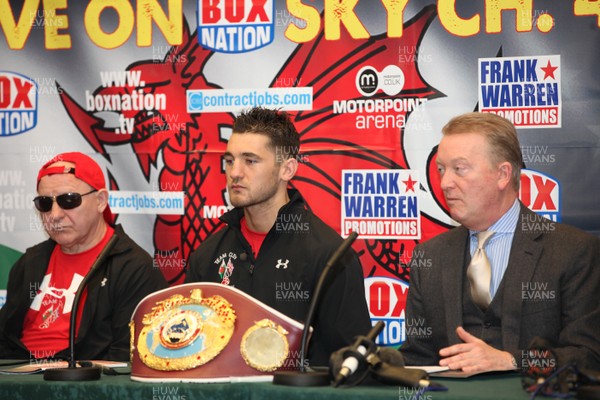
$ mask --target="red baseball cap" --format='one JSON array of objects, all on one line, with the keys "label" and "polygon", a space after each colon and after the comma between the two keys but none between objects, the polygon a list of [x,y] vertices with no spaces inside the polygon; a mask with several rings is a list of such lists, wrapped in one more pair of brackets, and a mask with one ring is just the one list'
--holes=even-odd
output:
[{"label": "red baseball cap", "polygon": [[[93,188],[97,190],[106,189],[105,178],[102,170],[98,164],[90,157],[80,152],[69,152],[57,155],[42,166],[38,174],[37,181],[37,187],[42,177],[49,175],[70,173],[75,175],[75,177],[88,184]],[[105,221],[112,226],[114,221],[114,217],[108,204],[103,213]],[[76,168],[66,168],[63,166],[50,166],[59,162],[68,162],[74,164]]]}]

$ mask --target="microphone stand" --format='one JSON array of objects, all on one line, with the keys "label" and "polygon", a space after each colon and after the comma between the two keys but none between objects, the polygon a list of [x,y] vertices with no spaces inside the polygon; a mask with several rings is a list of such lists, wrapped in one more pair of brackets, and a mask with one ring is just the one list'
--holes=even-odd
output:
[{"label": "microphone stand", "polygon": [[96,380],[100,379],[101,373],[101,368],[93,366],[78,367],[75,358],[75,350],[76,322],[81,296],[84,290],[91,278],[99,268],[116,243],[117,237],[114,233],[106,245],[102,250],[86,275],[81,282],[74,297],[70,318],[69,345],[70,356],[67,368],[58,368],[48,369],[44,371],[44,380],[57,381],[75,381]]},{"label": "microphone stand", "polygon": [[299,371],[278,371],[274,373],[273,382],[275,384],[291,386],[325,386],[330,384],[330,377],[328,371],[307,371],[305,365],[306,349],[309,331],[327,276],[332,268],[347,251],[358,236],[357,232],[351,232],[329,259],[320,276],[310,303],[301,340],[300,361]]}]

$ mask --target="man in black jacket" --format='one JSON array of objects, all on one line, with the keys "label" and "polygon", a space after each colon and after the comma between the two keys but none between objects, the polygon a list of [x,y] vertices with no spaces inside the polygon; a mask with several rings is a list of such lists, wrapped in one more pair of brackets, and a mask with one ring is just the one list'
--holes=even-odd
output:
[{"label": "man in black jacket", "polygon": [[[305,318],[314,288],[328,259],[342,242],[341,237],[312,212],[298,191],[287,188],[298,167],[299,136],[287,113],[263,108],[254,108],[236,118],[225,156],[228,195],[234,208],[220,218],[227,225],[208,239],[190,256],[186,282],[209,281],[234,286],[290,317],[300,321]],[[342,260],[343,267],[335,270],[320,301],[313,326],[315,330],[309,346],[308,361],[311,365],[326,365],[332,352],[351,343],[354,336],[367,334],[371,326],[365,298],[362,268],[355,252],[350,250]]]},{"label": "man in black jacket", "polygon": [[42,167],[38,175],[38,195],[34,201],[49,239],[27,250],[11,269],[8,282],[6,303],[0,310],[0,358],[27,359],[60,359],[68,356],[69,324],[75,294],[80,283],[113,235],[117,237],[115,244],[94,274],[82,296],[77,321],[75,353],[79,359],[129,360],[130,332],[128,325],[133,311],[141,299],[154,291],[165,288],[167,284],[159,269],[153,267],[152,257],[126,235],[120,226],[113,226],[113,217],[108,204],[108,195],[102,170],[96,162],[84,154],[75,152],[57,155]]}]

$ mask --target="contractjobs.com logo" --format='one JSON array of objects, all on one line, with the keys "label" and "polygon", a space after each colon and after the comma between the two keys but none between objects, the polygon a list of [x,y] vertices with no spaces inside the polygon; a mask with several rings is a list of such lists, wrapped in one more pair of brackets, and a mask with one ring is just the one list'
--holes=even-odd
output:
[{"label": "contractjobs.com logo", "polygon": [[311,87],[281,87],[279,88],[253,89],[225,89],[191,90],[186,90],[187,102],[187,111],[191,113],[204,112],[239,112],[250,107],[259,106],[287,111],[291,111],[312,110],[313,92]]},{"label": "contractjobs.com logo", "polygon": [[239,53],[251,51],[264,47],[273,42],[275,23],[274,16],[275,2],[271,0],[198,0],[198,43],[204,47],[218,52],[231,53]]},{"label": "contractjobs.com logo", "polygon": [[37,125],[37,85],[34,80],[20,74],[4,71],[0,71],[0,136],[8,136],[20,134],[32,129]]}]

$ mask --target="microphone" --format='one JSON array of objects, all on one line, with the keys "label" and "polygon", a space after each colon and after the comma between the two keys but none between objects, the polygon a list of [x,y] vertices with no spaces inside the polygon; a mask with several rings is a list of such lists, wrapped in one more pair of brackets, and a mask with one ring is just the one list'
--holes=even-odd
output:
[{"label": "microphone", "polygon": [[439,384],[428,380],[428,375],[424,370],[420,369],[400,367],[388,365],[384,363],[379,367],[374,367],[372,375],[377,380],[382,383],[407,387],[418,388],[426,388],[430,390],[447,390],[447,388]]},{"label": "microphone", "polygon": [[404,367],[404,360],[401,353],[397,350],[383,347],[378,349],[377,353],[369,356],[367,360],[371,366],[372,377],[381,383],[414,388],[423,388],[432,391],[444,391],[448,389],[445,386],[428,380],[429,377],[426,371],[421,369]]},{"label": "microphone", "polygon": [[299,371],[278,371],[274,373],[273,382],[275,384],[294,386],[322,386],[329,385],[330,380],[328,371],[319,371],[307,372],[305,363],[306,355],[306,349],[310,326],[312,322],[327,277],[330,271],[348,250],[359,235],[355,232],[351,232],[329,259],[324,268],[315,287],[306,317],[301,342]]},{"label": "microphone", "polygon": [[69,346],[70,356],[67,368],[61,368],[47,369],[44,373],[44,380],[60,381],[100,380],[101,370],[99,367],[77,367],[75,356],[75,352],[76,320],[80,303],[80,299],[84,290],[91,278],[96,272],[116,243],[118,237],[113,234],[92,265],[90,269],[79,285],[73,301],[73,305],[70,318],[69,339]]},{"label": "microphone", "polygon": [[556,346],[554,342],[542,337],[535,336],[531,341],[527,350],[522,352],[521,365],[522,385],[526,392],[531,394],[530,398],[534,398],[542,392],[545,396],[560,397],[564,398],[571,397],[575,392],[578,399],[600,399],[600,371],[595,371],[578,367],[576,361],[567,359],[560,359],[552,349]]},{"label": "microphone", "polygon": [[341,365],[341,368],[336,377],[334,383],[334,387],[338,386],[358,370],[361,363],[365,366],[366,360],[366,355],[374,352],[377,348],[374,343],[375,339],[383,329],[385,325],[384,321],[379,321],[369,332],[365,337],[358,337],[356,341],[352,347],[344,352],[344,356],[345,358]]},{"label": "microphone", "polygon": [[552,342],[544,338],[536,336],[531,340],[528,350],[522,353],[521,366],[521,374],[532,379],[544,379],[551,375],[559,366],[558,363],[558,358],[554,352],[550,349],[556,347]]},{"label": "microphone", "polygon": [[[387,347],[379,347],[370,340],[375,338],[381,329],[376,325],[367,335],[370,339],[359,337],[354,345],[339,350],[332,354],[330,361],[331,374],[337,376],[333,385],[337,387],[343,382],[345,387],[353,386],[362,383],[370,374],[376,381],[386,384],[416,388],[421,388],[431,391],[442,391],[448,389],[444,386],[428,380],[428,374],[422,369],[405,368],[404,358],[400,352],[395,349]],[[379,322],[383,328],[383,321]],[[343,371],[345,366],[348,371]]]},{"label": "microphone", "polygon": [[[554,378],[559,382],[558,386],[562,390],[567,387],[566,383],[567,373],[561,374],[556,372],[561,370],[558,365],[558,358],[551,349],[555,347],[554,343],[543,337],[535,336],[530,342],[527,350],[522,352],[520,362],[520,372],[522,376],[522,384],[525,390],[530,393],[536,393],[551,384]],[[553,391],[551,385],[547,390]]]}]

